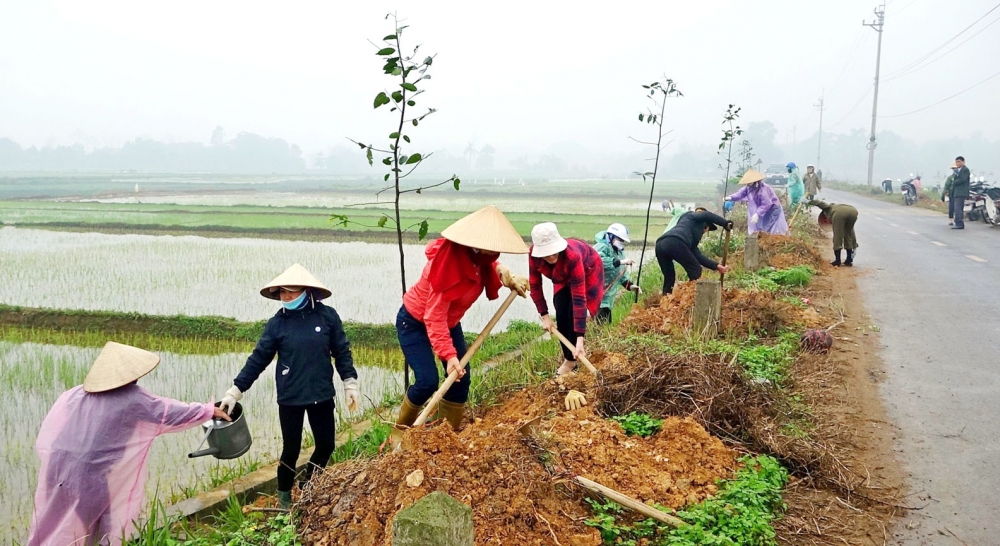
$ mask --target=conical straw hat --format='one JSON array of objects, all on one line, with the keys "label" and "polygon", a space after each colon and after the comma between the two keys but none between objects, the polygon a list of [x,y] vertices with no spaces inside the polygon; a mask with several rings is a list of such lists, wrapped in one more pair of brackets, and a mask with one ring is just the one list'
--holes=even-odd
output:
[{"label": "conical straw hat", "polygon": [[266,298],[276,300],[280,299],[278,288],[284,286],[298,286],[312,288],[314,292],[314,296],[320,300],[330,297],[333,293],[326,287],[304,267],[297,263],[291,266],[260,290],[260,294]]},{"label": "conical straw hat", "polygon": [[109,341],[98,356],[84,380],[83,387],[86,392],[95,393],[109,391],[129,384],[144,376],[154,369],[160,361],[160,357],[154,353],[131,346]]},{"label": "conical straw hat", "polygon": [[442,231],[441,235],[451,241],[469,247],[494,252],[516,254],[528,254],[528,248],[520,235],[500,210],[494,206],[490,205],[460,219]]},{"label": "conical straw hat", "polygon": [[748,185],[765,179],[765,175],[753,169],[748,169],[741,178],[739,182],[740,185]]}]

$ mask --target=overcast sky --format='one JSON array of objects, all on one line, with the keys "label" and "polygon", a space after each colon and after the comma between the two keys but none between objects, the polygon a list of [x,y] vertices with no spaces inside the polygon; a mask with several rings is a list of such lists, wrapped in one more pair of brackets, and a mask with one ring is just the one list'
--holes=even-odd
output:
[{"label": "overcast sky", "polygon": [[[440,110],[412,135],[430,148],[461,148],[469,141],[503,147],[545,148],[570,139],[588,147],[628,151],[627,135],[643,136],[644,127],[635,120],[645,102],[639,86],[667,74],[687,96],[670,101],[667,116],[677,142],[717,143],[722,112],[730,101],[742,106],[744,122],[768,119],[776,124],[781,145],[814,134],[820,118],[813,105],[826,90],[825,128],[840,132],[869,125],[875,60],[877,32],[860,24],[872,18],[875,0],[747,0],[616,2],[382,2],[90,1],[0,0],[0,135],[26,145],[83,143],[88,146],[117,146],[138,136],[171,141],[208,141],[216,124],[224,127],[229,138],[243,130],[290,140],[309,153],[344,143],[343,137],[382,138],[391,124],[386,111],[370,108],[375,93],[391,85],[370,43],[393,30],[383,15],[396,9],[411,27],[403,35],[406,44],[422,43],[421,53],[438,53],[422,104]],[[922,108],[1000,72],[1000,23],[969,37],[1000,18],[999,8],[938,52],[970,40],[941,59],[914,73],[891,81],[889,77],[930,52],[997,5],[996,0],[889,0],[883,44],[880,114],[894,115]],[[981,132],[993,139],[1000,124],[999,76],[953,100],[912,115],[880,119],[878,126],[917,140]]]}]

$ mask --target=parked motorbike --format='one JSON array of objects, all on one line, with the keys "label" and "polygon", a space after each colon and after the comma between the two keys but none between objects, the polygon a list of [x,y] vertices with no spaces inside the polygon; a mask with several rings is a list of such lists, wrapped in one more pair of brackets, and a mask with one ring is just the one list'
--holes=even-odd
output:
[{"label": "parked motorbike", "polygon": [[917,189],[914,183],[914,179],[909,179],[901,183],[900,189],[904,200],[905,205],[910,206],[916,203],[918,199]]},{"label": "parked motorbike", "polygon": [[970,221],[983,220],[984,223],[995,225],[997,221],[996,218],[996,202],[989,196],[988,191],[995,188],[986,187],[985,180],[981,179],[974,182],[970,185],[970,195],[966,202],[970,204],[968,210],[967,217]]}]

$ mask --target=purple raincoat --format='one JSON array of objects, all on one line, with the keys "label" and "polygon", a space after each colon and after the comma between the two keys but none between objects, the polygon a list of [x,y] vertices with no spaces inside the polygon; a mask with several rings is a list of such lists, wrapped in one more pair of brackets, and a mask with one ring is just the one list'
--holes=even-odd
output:
[{"label": "purple raincoat", "polygon": [[[780,201],[771,187],[762,182],[746,185],[726,199],[733,201],[746,201],[748,205],[748,233],[753,233],[761,231],[771,234],[778,234],[783,235],[787,233],[788,227]],[[760,217],[755,225],[749,221],[756,214]]]},{"label": "purple raincoat", "polygon": [[101,393],[86,393],[81,385],[63,393],[43,421],[35,447],[41,461],[28,546],[56,546],[102,544],[119,545],[133,532],[133,521],[139,516],[143,503],[149,451],[154,438],[162,434],[186,429],[211,419],[214,409],[212,404],[188,404],[156,396],[134,384]]}]

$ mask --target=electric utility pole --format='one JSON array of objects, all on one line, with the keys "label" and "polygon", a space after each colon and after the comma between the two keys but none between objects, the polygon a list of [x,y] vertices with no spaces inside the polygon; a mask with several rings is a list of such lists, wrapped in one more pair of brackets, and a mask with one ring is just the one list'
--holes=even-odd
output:
[{"label": "electric utility pole", "polygon": [[[822,95],[819,99],[819,103],[814,105],[816,107],[819,109],[819,130],[818,135],[817,156],[816,165],[818,170],[820,167],[821,152],[822,132],[823,119],[824,105],[824,98]],[[823,93],[825,96],[825,88]]]},{"label": "electric utility pole", "polygon": [[875,133],[876,129],[878,98],[882,32],[884,23],[885,7],[884,1],[882,5],[874,9],[875,17],[871,23],[865,23],[863,20],[863,26],[867,26],[872,28],[878,32],[878,40],[876,66],[874,85],[874,92],[871,131],[870,138],[867,147],[869,152],[868,171],[868,175],[867,179],[869,188],[873,183],[873,173],[875,148],[877,146]]}]

